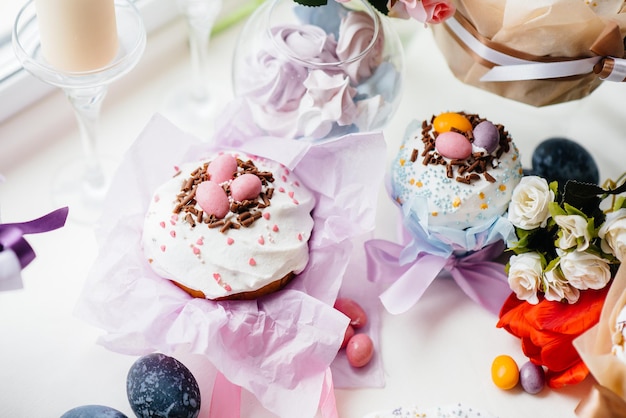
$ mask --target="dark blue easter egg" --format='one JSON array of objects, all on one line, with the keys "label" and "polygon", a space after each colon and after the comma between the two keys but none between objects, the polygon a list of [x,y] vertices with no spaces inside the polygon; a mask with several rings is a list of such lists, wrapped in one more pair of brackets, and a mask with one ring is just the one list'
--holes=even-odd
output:
[{"label": "dark blue easter egg", "polygon": [[188,368],[174,358],[158,353],[153,353],[140,358],[131,366],[127,378],[127,394],[130,405],[137,417],[166,418],[196,418],[200,411],[200,391],[196,380]]},{"label": "dark blue easter egg", "polygon": [[556,180],[562,188],[568,180],[574,180],[587,183],[598,184],[600,180],[598,168],[592,156],[583,146],[572,140],[565,138],[556,137],[547,139],[540,143],[533,152],[532,159],[532,174],[543,177],[549,182]]},{"label": "dark blue easter egg", "polygon": [[128,418],[126,415],[112,408],[106,406],[96,405],[84,405],[72,409],[63,414],[60,418]]}]

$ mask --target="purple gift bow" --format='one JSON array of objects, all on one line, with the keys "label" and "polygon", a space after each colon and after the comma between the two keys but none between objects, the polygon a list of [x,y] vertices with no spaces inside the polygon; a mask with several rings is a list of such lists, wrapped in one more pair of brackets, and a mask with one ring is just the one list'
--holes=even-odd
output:
[{"label": "purple gift bow", "polygon": [[497,316],[502,305],[511,292],[503,264],[491,261],[502,253],[504,246],[503,241],[498,241],[468,255],[459,256],[452,254],[445,256],[421,252],[413,262],[401,265],[399,259],[404,246],[383,240],[371,240],[365,243],[367,258],[368,279],[373,282],[393,280],[390,287],[379,296],[387,311],[395,315],[405,312],[417,303],[433,280],[444,270],[448,271],[459,286],[470,298]]},{"label": "purple gift bow", "polygon": [[35,257],[34,251],[23,236],[29,234],[33,234],[47,232],[60,228],[64,226],[68,213],[68,207],[63,207],[34,220],[20,223],[12,223],[0,224],[0,249],[10,248],[16,255],[23,270]]}]

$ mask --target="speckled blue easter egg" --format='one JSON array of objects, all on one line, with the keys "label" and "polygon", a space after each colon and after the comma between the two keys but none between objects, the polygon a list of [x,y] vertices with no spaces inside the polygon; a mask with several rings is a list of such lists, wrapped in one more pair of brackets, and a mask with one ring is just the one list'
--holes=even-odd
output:
[{"label": "speckled blue easter egg", "polygon": [[141,418],[196,418],[200,411],[200,391],[196,380],[188,368],[174,358],[158,353],[153,353],[140,358],[131,366],[127,378],[127,394],[130,405],[134,413]]},{"label": "speckled blue easter egg", "polygon": [[498,146],[500,137],[498,129],[494,124],[486,120],[481,122],[473,129],[473,133],[474,139],[473,144],[478,147],[485,149],[489,154],[493,152]]},{"label": "speckled blue easter egg", "polygon": [[128,418],[126,415],[115,409],[106,406],[98,405],[84,405],[72,409],[63,414],[60,418]]},{"label": "speckled blue easter egg", "polygon": [[592,156],[583,146],[572,140],[565,138],[556,137],[547,139],[540,143],[533,152],[531,173],[545,178],[549,182],[556,180],[562,186],[569,180],[575,180],[594,184],[598,184],[600,180],[598,168]]}]

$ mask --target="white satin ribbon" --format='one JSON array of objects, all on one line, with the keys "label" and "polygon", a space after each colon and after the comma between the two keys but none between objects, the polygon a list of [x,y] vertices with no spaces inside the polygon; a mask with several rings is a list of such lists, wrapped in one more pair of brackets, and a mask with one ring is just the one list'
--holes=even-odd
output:
[{"label": "white satin ribbon", "polygon": [[[599,56],[579,59],[551,62],[540,62],[518,58],[496,50],[484,44],[465,28],[457,19],[453,17],[443,22],[458,39],[474,53],[486,61],[492,63],[494,67],[481,77],[480,81],[498,82],[522,80],[535,80],[559,78],[594,73],[594,66],[605,58]],[[626,60],[618,58],[606,58],[613,61],[612,71],[607,75],[601,74],[600,78],[609,81],[624,81],[626,77]]]}]

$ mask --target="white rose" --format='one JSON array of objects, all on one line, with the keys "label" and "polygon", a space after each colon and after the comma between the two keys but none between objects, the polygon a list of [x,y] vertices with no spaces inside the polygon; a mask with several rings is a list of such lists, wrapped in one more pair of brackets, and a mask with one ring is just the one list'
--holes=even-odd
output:
[{"label": "white rose", "polygon": [[576,246],[578,251],[585,251],[589,246],[591,235],[588,228],[588,221],[583,217],[579,215],[558,215],[553,218],[560,228],[560,237],[557,243],[559,248],[564,249],[568,249]]},{"label": "white rose", "polygon": [[526,301],[531,304],[537,304],[539,301],[537,295],[541,282],[542,274],[542,267],[541,258],[538,253],[530,252],[510,257],[510,265],[508,275],[508,284],[516,295],[518,299]]},{"label": "white rose", "polygon": [[560,267],[564,277],[570,285],[580,290],[593,289],[597,290],[605,287],[611,278],[610,266],[606,260],[591,253],[578,251],[571,251],[561,255],[560,262]]},{"label": "white rose", "polygon": [[550,189],[546,180],[537,176],[524,176],[514,190],[508,210],[508,218],[515,226],[525,230],[531,230],[540,227],[545,227],[550,216],[549,211],[549,205],[554,199],[554,192]]},{"label": "white rose", "polygon": [[579,298],[580,294],[579,290],[571,286],[567,282],[567,280],[559,268],[555,266],[554,268],[544,273],[544,283],[545,287],[544,292],[546,300],[555,301],[561,301],[565,299],[571,304],[575,303]]},{"label": "white rose", "polygon": [[601,244],[603,251],[612,254],[622,262],[626,261],[626,208],[623,208],[608,214],[604,223],[598,232],[598,236],[602,239]]}]

